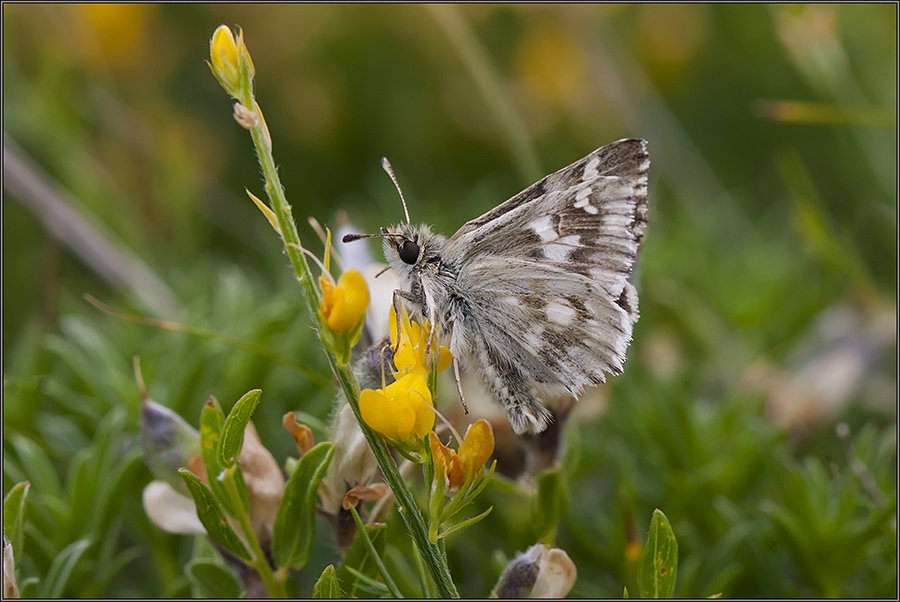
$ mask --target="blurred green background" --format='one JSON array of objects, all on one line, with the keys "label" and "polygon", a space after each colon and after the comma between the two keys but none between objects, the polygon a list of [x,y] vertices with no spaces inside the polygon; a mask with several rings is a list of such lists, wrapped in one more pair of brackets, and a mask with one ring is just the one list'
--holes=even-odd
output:
[{"label": "blurred green background", "polygon": [[[139,354],[151,396],[195,423],[209,394],[229,406],[251,387],[265,391],[254,423],[280,463],[294,443],[280,425],[283,412],[297,409],[325,421],[335,389],[303,311],[281,244],[243,191],[265,194],[248,134],[231,119],[231,103],[205,65],[211,33],[221,23],[242,28],[256,67],[256,96],[265,113],[283,183],[307,247],[322,255],[307,215],[335,228],[341,210],[365,233],[402,219],[401,205],[379,159],[389,156],[409,202],[411,216],[447,234],[547,174],[620,137],[649,140],[651,215],[637,275],[641,312],[625,374],[607,384],[597,411],[568,425],[562,457],[571,503],[556,539],[580,569],[573,596],[619,596],[633,578],[627,543],[644,540],[653,508],[665,511],[681,544],[677,596],[896,596],[897,5],[462,5],[3,5],[4,156],[3,265],[4,492],[23,479],[33,482],[20,575],[58,584],[47,596],[182,596],[191,591],[182,571],[194,542],[156,530],[143,515],[139,493],[150,478],[137,449],[140,404],[130,362]],[[489,488],[483,503],[496,506],[492,516],[449,542],[452,569],[463,596],[487,596],[507,558],[533,543],[526,530],[529,508]],[[90,306],[84,292],[125,311],[205,328],[264,345],[303,368],[261,357],[219,342],[127,322]],[[325,565],[338,559],[323,525],[318,554],[296,582],[303,596]],[[59,557],[81,539],[92,542],[61,581]]]}]

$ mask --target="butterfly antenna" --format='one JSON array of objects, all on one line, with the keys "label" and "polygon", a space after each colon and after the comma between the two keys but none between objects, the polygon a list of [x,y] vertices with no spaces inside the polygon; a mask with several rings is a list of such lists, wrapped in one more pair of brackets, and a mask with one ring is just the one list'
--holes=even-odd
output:
[{"label": "butterfly antenna", "polygon": [[382,158],[382,167],[392,180],[400,196],[408,224],[410,223],[410,220],[406,202],[400,186],[388,159],[385,157]]}]

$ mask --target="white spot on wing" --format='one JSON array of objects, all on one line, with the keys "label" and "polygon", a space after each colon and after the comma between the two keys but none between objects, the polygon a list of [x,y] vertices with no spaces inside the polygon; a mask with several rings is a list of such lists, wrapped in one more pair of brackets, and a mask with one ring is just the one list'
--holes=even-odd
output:
[{"label": "white spot on wing", "polygon": [[576,310],[563,299],[557,299],[547,303],[544,309],[549,321],[565,326],[571,325],[575,318]]},{"label": "white spot on wing", "polygon": [[564,263],[570,261],[570,257],[573,249],[580,246],[580,235],[570,235],[558,239],[547,244],[542,248],[545,256],[548,260]]},{"label": "white spot on wing", "polygon": [[586,164],[583,174],[582,180],[585,181],[599,177],[598,168],[600,161],[599,157],[595,156]]},{"label": "white spot on wing", "polygon": [[545,257],[551,261],[562,263],[567,263],[570,259],[571,247],[555,244],[548,244],[543,249]]},{"label": "white spot on wing", "polygon": [[585,211],[590,214],[595,215],[598,213],[598,209],[595,207],[591,205],[586,205],[584,208]]},{"label": "white spot on wing", "polygon": [[534,220],[528,224],[528,228],[532,229],[541,239],[542,242],[547,242],[556,239],[558,235],[553,227],[550,215],[546,215]]}]

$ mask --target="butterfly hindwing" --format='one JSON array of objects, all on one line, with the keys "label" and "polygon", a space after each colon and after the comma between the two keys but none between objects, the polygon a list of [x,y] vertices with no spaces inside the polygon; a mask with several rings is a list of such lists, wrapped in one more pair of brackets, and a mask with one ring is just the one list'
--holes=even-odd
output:
[{"label": "butterfly hindwing", "polygon": [[478,319],[457,322],[459,346],[467,349],[496,397],[500,397],[517,432],[542,430],[547,417],[541,405],[532,406],[532,394],[515,390],[521,375],[552,390],[560,385],[577,397],[584,386],[603,383],[605,373],[620,374],[637,315],[637,294],[627,278],[631,275],[647,221],[647,175],[650,159],[643,140],[623,140],[598,149],[581,160],[550,175],[484,215],[465,224],[449,241],[443,258],[457,269],[456,282],[465,294],[469,312]]}]

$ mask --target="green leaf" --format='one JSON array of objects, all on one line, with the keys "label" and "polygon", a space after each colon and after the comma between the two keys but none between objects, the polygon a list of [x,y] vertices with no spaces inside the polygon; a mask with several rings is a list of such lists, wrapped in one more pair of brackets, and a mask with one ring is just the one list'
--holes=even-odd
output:
[{"label": "green leaf", "polygon": [[318,487],[324,477],[334,452],[334,444],[330,442],[322,442],[310,449],[301,459],[286,485],[283,498],[274,522],[272,548],[276,565],[280,568],[291,567],[299,569],[305,565],[311,551],[314,534],[314,514]]},{"label": "green leaf", "polygon": [[5,535],[12,545],[16,565],[20,563],[24,542],[24,525],[25,521],[27,496],[30,489],[30,483],[25,481],[14,486],[7,495],[3,504],[3,526]]},{"label": "green leaf", "polygon": [[653,514],[648,539],[639,559],[638,570],[638,582],[640,597],[645,598],[669,598],[673,596],[675,584],[678,558],[678,548],[676,538],[666,517],[658,508]]},{"label": "green leaf", "polygon": [[535,536],[539,540],[545,538],[558,524],[567,513],[569,504],[568,493],[563,477],[559,468],[552,468],[539,473],[535,479],[537,488],[534,499],[533,512]]},{"label": "green leaf", "polygon": [[39,597],[38,592],[41,583],[37,577],[28,577],[19,584],[19,595],[21,599],[31,599]]},{"label": "green leaf", "polygon": [[313,594],[313,598],[340,598],[340,584],[333,564],[329,564],[325,569],[314,587]]},{"label": "green leaf", "polygon": [[222,468],[219,464],[217,453],[222,430],[225,420],[225,415],[216,399],[212,396],[202,410],[200,420],[201,456],[204,462],[208,481],[213,492],[222,505],[225,511],[232,516],[237,515],[231,499],[223,483],[218,479]]},{"label": "green leaf", "polygon": [[245,430],[256,407],[260,398],[261,390],[256,389],[250,391],[237,401],[228,416],[222,429],[222,434],[219,441],[217,453],[219,465],[228,469],[236,463],[243,444]]},{"label": "green leaf", "polygon": [[624,587],[624,591],[623,596],[624,599],[629,599],[630,597],[628,592],[627,587]]},{"label": "green leaf", "polygon": [[185,482],[195,502],[198,517],[212,539],[244,560],[251,561],[251,556],[238,536],[228,523],[222,508],[210,488],[188,470],[182,468],[177,471]]},{"label": "green leaf", "polygon": [[194,584],[213,598],[232,599],[241,597],[244,592],[243,586],[230,570],[215,562],[203,559],[194,559],[187,564],[185,571],[188,577]]},{"label": "green leaf", "polygon": [[45,579],[41,585],[42,592],[40,597],[51,598],[61,598],[75,568],[78,564],[82,556],[93,543],[91,539],[85,538],[72,543],[62,550],[54,559]]},{"label": "green leaf", "polygon": [[465,520],[450,527],[443,532],[439,537],[447,537],[472,525],[478,522],[487,516],[492,511],[493,505],[484,512],[474,517]]},{"label": "green leaf", "polygon": [[[356,536],[337,572],[337,576],[345,588],[345,594],[349,597],[358,597],[358,587],[360,580],[353,570],[370,578],[375,578],[380,574],[373,560],[369,558],[369,553],[364,540],[357,531]],[[371,523],[366,525],[366,530],[373,545],[379,554],[383,554],[386,542],[386,523]]]},{"label": "green leaf", "polygon": [[[40,494],[55,498],[61,498],[63,494],[63,488],[57,471],[44,449],[32,440],[18,433],[13,433],[8,439],[15,450],[24,474]],[[7,439],[4,438],[4,446]]]}]

